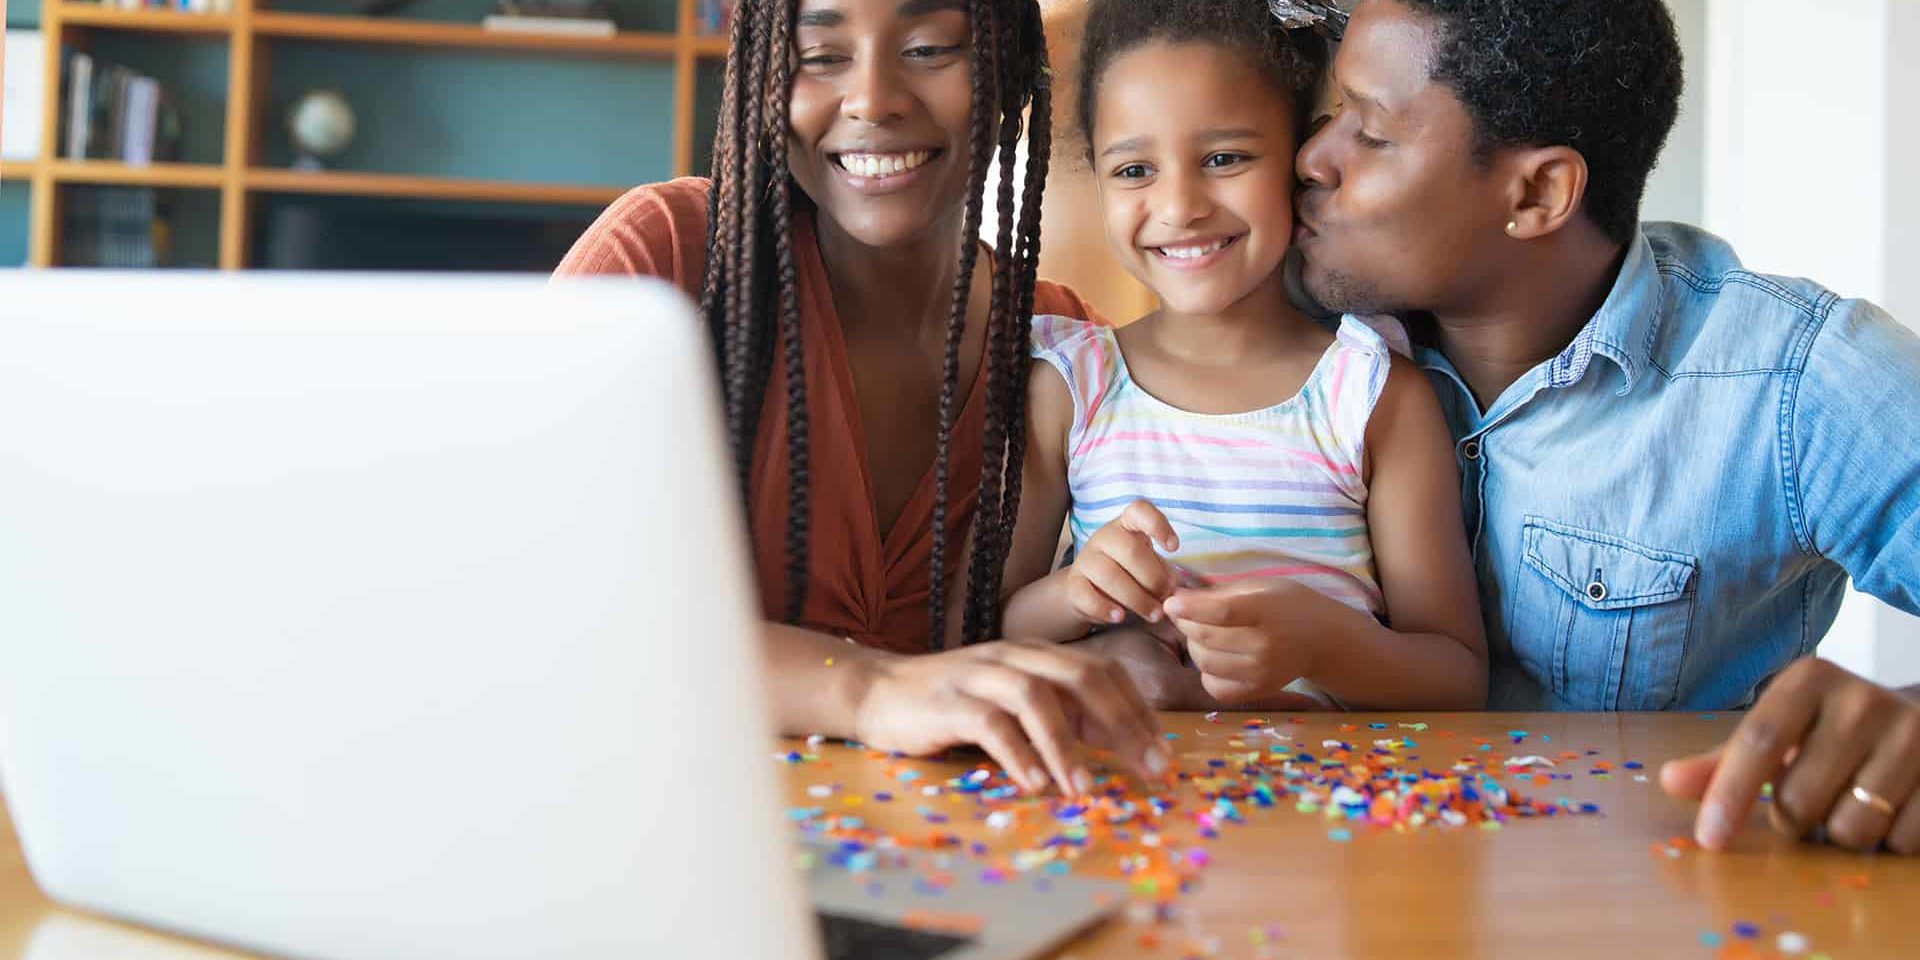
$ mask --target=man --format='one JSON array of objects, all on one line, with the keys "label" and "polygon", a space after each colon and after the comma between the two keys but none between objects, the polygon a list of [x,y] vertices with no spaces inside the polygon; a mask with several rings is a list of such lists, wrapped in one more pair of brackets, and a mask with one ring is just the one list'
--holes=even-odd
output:
[{"label": "man", "polygon": [[1339,106],[1298,155],[1301,280],[1307,293],[1333,311],[1407,315],[1453,430],[1494,671],[1492,705],[1507,709],[1751,709],[1728,744],[1711,754],[1668,764],[1661,778],[1670,793],[1703,801],[1695,831],[1704,847],[1723,848],[1767,781],[1775,782],[1775,826],[1859,847],[1920,854],[1920,702],[1809,658],[1838,610],[1847,581],[1911,613],[1920,606],[1920,342],[1870,303],[1843,299],[1809,282],[1747,273],[1725,243],[1692,227],[1639,224],[1641,193],[1677,113],[1683,70],[1673,23],[1660,0],[1365,0],[1354,13],[1330,78]]}]

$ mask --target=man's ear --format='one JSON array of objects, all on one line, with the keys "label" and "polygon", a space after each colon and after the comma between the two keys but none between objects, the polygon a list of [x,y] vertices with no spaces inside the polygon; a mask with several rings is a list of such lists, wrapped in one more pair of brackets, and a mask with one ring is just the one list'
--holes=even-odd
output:
[{"label": "man's ear", "polygon": [[1581,210],[1589,176],[1586,160],[1578,151],[1566,146],[1510,148],[1497,162],[1506,174],[1509,204],[1508,234],[1516,239],[1532,239],[1556,233],[1566,227]]}]

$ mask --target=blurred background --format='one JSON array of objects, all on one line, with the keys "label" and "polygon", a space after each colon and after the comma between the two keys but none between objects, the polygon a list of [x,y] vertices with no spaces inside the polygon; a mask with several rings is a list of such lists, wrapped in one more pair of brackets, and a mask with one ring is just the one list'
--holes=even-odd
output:
[{"label": "blurred background", "polygon": [[[705,171],[723,64],[725,0],[10,0],[6,9],[4,112],[0,127],[0,303],[6,267],[99,265],[242,269],[549,270],[599,209],[630,185]],[[1843,295],[1873,299],[1909,325],[1920,325],[1920,136],[1920,61],[1895,52],[1920,48],[1920,0],[1669,0],[1688,56],[1688,87],[1679,124],[1648,192],[1645,218],[1695,222],[1730,239],[1752,269],[1815,278]],[[1108,259],[1087,172],[1063,105],[1044,219],[1043,274],[1075,286],[1111,318],[1128,319],[1151,308],[1149,297]],[[1822,654],[1887,683],[1920,683],[1920,621],[1855,594]],[[1042,0],[1060,80],[1055,104],[1071,105],[1082,0]]]}]

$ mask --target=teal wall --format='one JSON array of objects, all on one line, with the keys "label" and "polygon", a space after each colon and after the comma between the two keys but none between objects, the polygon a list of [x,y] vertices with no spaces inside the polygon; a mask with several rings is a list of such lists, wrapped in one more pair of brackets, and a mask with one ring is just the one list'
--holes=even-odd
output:
[{"label": "teal wall", "polygon": [[[352,147],[329,166],[343,170],[544,182],[625,186],[667,178],[672,173],[672,67],[668,61],[582,59],[505,53],[274,40],[264,42],[270,56],[263,161],[271,167],[291,164],[293,151],[285,130],[286,110],[299,95],[312,89],[339,89],[355,110],[358,130]],[[184,160],[218,164],[223,147],[228,48],[223,40],[97,30],[91,32],[95,56],[152,74],[181,96],[186,121]],[[218,219],[217,196],[196,190],[177,226],[176,248],[183,254],[213,249]],[[0,186],[0,263],[23,263],[27,226],[26,184]],[[705,172],[720,91],[720,64],[702,62],[697,85],[696,171]],[[614,15],[623,30],[672,31],[676,0],[613,0]],[[475,22],[493,8],[492,0],[419,0],[395,15],[448,22]],[[350,13],[351,0],[258,0],[265,9],[313,13]],[[9,25],[36,26],[40,0],[9,0]],[[464,208],[482,212],[491,205],[473,204]]]}]

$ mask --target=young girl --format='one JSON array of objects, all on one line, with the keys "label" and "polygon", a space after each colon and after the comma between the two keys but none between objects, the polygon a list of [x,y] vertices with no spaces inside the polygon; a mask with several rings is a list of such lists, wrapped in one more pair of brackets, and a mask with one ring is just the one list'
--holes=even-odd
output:
[{"label": "young girl", "polygon": [[[1113,252],[1161,300],[1162,308],[1118,330],[1062,316],[1035,316],[1028,441],[1023,500],[1007,570],[1006,633],[1065,641],[1137,621],[1096,638],[1162,707],[1198,708],[1220,703],[1300,706],[1299,692],[1349,707],[1467,709],[1484,706],[1486,653],[1450,445],[1436,399],[1420,371],[1390,349],[1398,324],[1347,317],[1331,332],[1294,309],[1286,293],[1282,262],[1291,241],[1311,243],[1312,229],[1293,218],[1294,158],[1326,52],[1313,33],[1284,29],[1264,0],[1093,0],[1083,44],[1079,109]],[[1074,562],[1049,575],[1063,518],[1072,532]]]},{"label": "young girl", "polygon": [[[1086,306],[1068,290],[1035,279],[1043,162],[1014,163],[1023,130],[1037,159],[1047,156],[1050,106],[1044,37],[1037,0],[901,3],[897,0],[741,0],[735,8],[712,176],[637,187],[607,210],[561,264],[559,275],[657,275],[697,298],[714,338],[766,621],[763,634],[776,716],[783,732],[853,737],[883,749],[924,754],[962,743],[979,744],[1030,791],[1086,779],[1073,754],[1082,735],[1153,773],[1167,764],[1151,713],[1119,668],[1086,652],[1035,643],[992,642],[1014,493],[1001,479],[1018,476],[1028,321],[1032,312],[1087,316]],[[992,249],[977,242],[993,158],[1002,160],[994,201],[1007,207],[1019,188],[1028,216],[1003,218]]]}]

